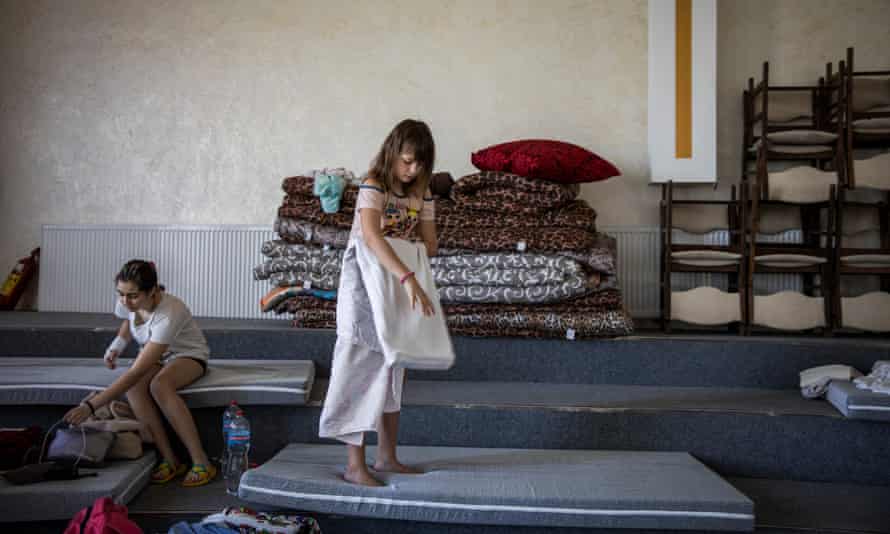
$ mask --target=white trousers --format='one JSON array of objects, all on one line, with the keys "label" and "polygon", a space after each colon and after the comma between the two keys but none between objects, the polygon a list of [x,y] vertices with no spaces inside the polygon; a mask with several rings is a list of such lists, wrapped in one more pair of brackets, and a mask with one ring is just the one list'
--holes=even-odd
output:
[{"label": "white trousers", "polygon": [[356,259],[355,249],[351,247],[345,250],[338,291],[337,312],[337,337],[332,362],[330,380],[319,424],[319,435],[323,438],[333,438],[349,444],[358,446],[364,444],[364,432],[372,431],[379,432],[382,414],[400,411],[405,369],[390,367],[386,362],[377,338],[372,310]]},{"label": "white trousers", "polygon": [[348,444],[359,446],[364,443],[364,432],[372,431],[379,432],[382,414],[400,411],[404,369],[387,366],[383,354],[366,346],[356,344],[339,336],[334,351],[330,380],[320,420],[319,435],[323,438],[333,438]]}]

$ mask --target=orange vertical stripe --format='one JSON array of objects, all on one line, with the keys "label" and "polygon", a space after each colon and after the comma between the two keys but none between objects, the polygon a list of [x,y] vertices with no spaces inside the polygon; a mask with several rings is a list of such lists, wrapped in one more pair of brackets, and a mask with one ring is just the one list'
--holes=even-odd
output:
[{"label": "orange vertical stripe", "polygon": [[675,20],[676,54],[675,78],[676,86],[676,107],[675,157],[679,159],[687,159],[692,157],[692,0],[676,0],[676,16]]}]

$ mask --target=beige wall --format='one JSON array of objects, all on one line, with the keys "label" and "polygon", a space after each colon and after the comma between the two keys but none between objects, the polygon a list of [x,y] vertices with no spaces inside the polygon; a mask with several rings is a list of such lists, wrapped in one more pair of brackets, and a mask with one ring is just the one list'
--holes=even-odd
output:
[{"label": "beige wall", "polygon": [[[485,145],[523,137],[558,138],[586,146],[614,162],[625,176],[585,187],[582,193],[599,212],[601,225],[655,224],[658,190],[646,183],[647,2],[643,0],[579,1],[558,0],[374,1],[261,1],[9,0],[0,11],[0,180],[0,269],[5,270],[39,241],[41,223],[271,224],[278,203],[280,178],[313,167],[342,165],[362,172],[389,128],[402,117],[420,117],[432,126],[439,148],[438,168],[459,176],[471,172],[469,152]],[[721,0],[718,11],[718,141],[721,184],[738,176],[740,91],[748,76],[758,74],[761,62],[769,58],[777,82],[810,83],[851,44],[857,47],[858,66],[890,67],[890,0]]]}]

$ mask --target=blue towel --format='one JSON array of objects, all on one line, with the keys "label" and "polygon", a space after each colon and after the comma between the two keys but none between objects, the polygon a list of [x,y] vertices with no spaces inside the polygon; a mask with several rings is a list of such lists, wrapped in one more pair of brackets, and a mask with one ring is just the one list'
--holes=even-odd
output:
[{"label": "blue towel", "polygon": [[346,180],[340,176],[328,174],[316,173],[313,189],[313,194],[320,198],[322,209],[325,213],[335,213],[339,211],[340,207],[341,198],[346,185]]}]

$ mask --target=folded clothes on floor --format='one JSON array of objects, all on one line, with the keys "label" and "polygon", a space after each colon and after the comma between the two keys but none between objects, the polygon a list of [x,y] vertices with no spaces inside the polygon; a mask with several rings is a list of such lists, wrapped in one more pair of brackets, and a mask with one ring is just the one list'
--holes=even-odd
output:
[{"label": "folded clothes on floor", "polygon": [[857,378],[853,381],[857,388],[868,390],[878,393],[890,394],[890,361],[882,360],[874,363],[871,371],[868,375]]},{"label": "folded clothes on floor", "polygon": [[309,517],[292,514],[278,514],[256,511],[246,507],[228,507],[218,513],[205,517],[199,525],[203,526],[218,525],[233,528],[240,534],[321,534],[321,530],[316,520]]},{"label": "folded clothes on floor", "polygon": [[858,370],[846,365],[825,365],[806,369],[800,372],[800,386],[802,395],[807,398],[817,398],[822,396],[826,393],[830,380],[851,380],[862,375]]}]

